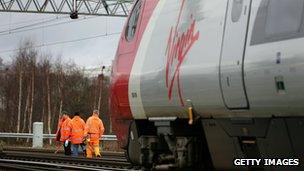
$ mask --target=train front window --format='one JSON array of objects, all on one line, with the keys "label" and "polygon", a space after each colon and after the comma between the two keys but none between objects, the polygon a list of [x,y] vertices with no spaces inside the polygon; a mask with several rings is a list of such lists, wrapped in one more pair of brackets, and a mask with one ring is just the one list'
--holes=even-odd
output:
[{"label": "train front window", "polygon": [[133,40],[134,37],[136,32],[138,21],[140,14],[141,4],[141,0],[138,0],[134,7],[134,8],[131,14],[130,15],[126,28],[126,33],[125,33],[127,41],[129,41]]},{"label": "train front window", "polygon": [[303,14],[304,0],[263,0],[259,8],[254,26],[251,43],[251,45],[284,40],[295,38],[304,37],[304,34],[302,26],[303,20]]},{"label": "train front window", "polygon": [[268,8],[265,31],[267,36],[277,35],[279,34],[294,33],[299,32],[300,27],[301,25],[302,17],[303,5],[304,1],[302,0],[270,0],[270,4]]}]

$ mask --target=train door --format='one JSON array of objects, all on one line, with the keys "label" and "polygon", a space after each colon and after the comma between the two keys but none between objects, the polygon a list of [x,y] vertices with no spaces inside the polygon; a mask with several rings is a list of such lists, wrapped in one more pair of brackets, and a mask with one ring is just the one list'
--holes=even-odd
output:
[{"label": "train door", "polygon": [[220,81],[222,93],[223,100],[225,104],[228,109],[245,109],[249,108],[244,82],[243,63],[245,52],[248,24],[250,12],[251,0],[229,0],[228,3],[226,17],[224,34],[220,63]]}]

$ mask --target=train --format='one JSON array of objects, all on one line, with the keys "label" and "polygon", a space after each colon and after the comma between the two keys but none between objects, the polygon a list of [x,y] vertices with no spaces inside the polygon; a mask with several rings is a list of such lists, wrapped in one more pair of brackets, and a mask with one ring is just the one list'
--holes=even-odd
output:
[{"label": "train", "polygon": [[[304,15],[303,11],[304,0],[136,0],[120,37],[118,46],[111,73],[109,104],[113,128],[121,145],[125,150],[130,162],[147,170],[295,170],[303,170],[304,154],[304,114]],[[291,160],[298,161],[296,166],[280,164],[253,164],[237,165],[236,160],[252,159]]]}]

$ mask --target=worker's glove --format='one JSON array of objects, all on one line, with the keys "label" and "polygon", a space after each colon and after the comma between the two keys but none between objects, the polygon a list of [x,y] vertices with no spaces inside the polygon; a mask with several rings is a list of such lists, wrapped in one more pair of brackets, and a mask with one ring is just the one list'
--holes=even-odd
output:
[{"label": "worker's glove", "polygon": [[67,147],[68,147],[69,141],[67,140],[64,142],[64,146]]},{"label": "worker's glove", "polygon": [[82,142],[83,144],[87,144],[87,142],[86,138],[83,138]]},{"label": "worker's glove", "polygon": [[84,138],[82,142],[84,144],[88,144],[90,141],[90,139],[88,138]]}]

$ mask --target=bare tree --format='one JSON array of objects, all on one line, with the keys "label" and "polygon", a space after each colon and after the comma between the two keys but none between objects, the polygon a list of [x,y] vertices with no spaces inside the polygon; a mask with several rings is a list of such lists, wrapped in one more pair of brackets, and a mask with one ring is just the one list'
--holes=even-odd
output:
[{"label": "bare tree", "polygon": [[96,109],[96,101],[97,87],[95,86],[97,81],[98,80],[94,79],[92,81],[92,91],[93,103],[92,101],[93,105],[93,109]]},{"label": "bare tree", "polygon": [[35,88],[35,75],[36,61],[36,57],[33,57],[31,61],[31,102],[29,116],[28,122],[29,120],[28,129],[29,133],[33,132],[32,131],[32,120],[33,112],[34,104]]},{"label": "bare tree", "polygon": [[30,103],[30,89],[31,91],[30,87],[31,89],[30,84],[31,84],[29,80],[29,85],[27,87],[27,95],[26,100],[25,107],[23,115],[23,121],[22,128],[22,132],[24,132],[26,127],[27,115]]},{"label": "bare tree", "polygon": [[59,97],[60,101],[59,99],[59,105],[58,118],[59,120],[59,117],[63,109],[61,108],[63,108],[64,94],[64,74],[62,61],[60,57],[57,60],[56,64],[55,64],[57,77],[58,84],[57,85]]},{"label": "bare tree", "polygon": [[98,76],[99,84],[100,91],[99,92],[98,108],[99,113],[100,111],[101,103],[102,99],[103,85],[103,81],[104,77],[103,72],[105,68],[105,66],[102,66],[102,72],[101,70],[102,73]]},{"label": "bare tree", "polygon": [[[5,130],[3,131],[32,132],[32,123],[36,121],[41,121],[45,123],[44,132],[49,133],[53,133],[56,128],[58,117],[63,109],[70,112],[79,111],[83,114],[85,120],[91,113],[92,109],[97,108],[103,113],[107,113],[108,109],[107,104],[108,86],[109,82],[106,76],[94,77],[88,77],[82,73],[84,72],[72,62],[66,63],[61,61],[57,63],[52,63],[52,56],[40,55],[39,50],[32,48],[33,43],[24,41],[19,50],[14,56],[12,64],[8,66],[8,70],[0,73],[0,96],[3,110],[0,106],[0,113],[2,117],[0,119],[0,131]],[[107,131],[112,128],[108,125],[109,119],[106,115],[102,115]]]},{"label": "bare tree", "polygon": [[17,128],[17,133],[21,132],[20,131],[20,123],[21,113],[22,97],[22,89],[23,83],[22,85],[23,81],[23,69],[22,62],[20,61],[18,62],[19,76],[19,89],[18,104],[18,110],[17,121],[17,125],[16,130]]},{"label": "bare tree", "polygon": [[[51,134],[51,112],[52,114],[51,109],[51,97],[50,80],[51,65],[49,59],[46,57],[43,62],[43,67],[45,72],[45,76],[46,84],[45,83],[46,89],[45,87],[46,92],[46,96],[47,110],[47,130],[48,134]],[[51,144],[51,141],[50,142]]]}]

